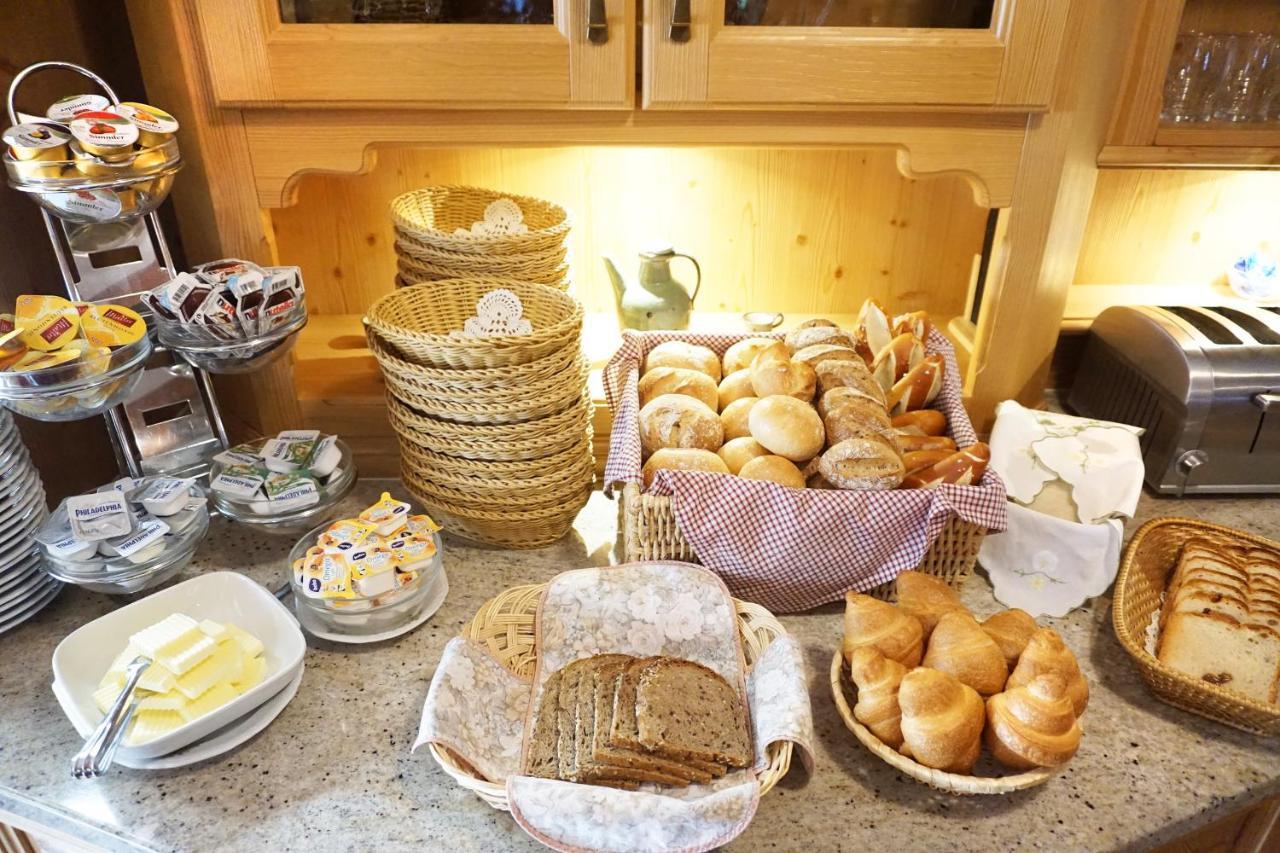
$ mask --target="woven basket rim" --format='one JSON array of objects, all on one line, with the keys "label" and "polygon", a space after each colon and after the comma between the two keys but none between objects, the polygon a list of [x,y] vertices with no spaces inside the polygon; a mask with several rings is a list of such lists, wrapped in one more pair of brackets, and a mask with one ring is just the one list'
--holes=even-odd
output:
[{"label": "woven basket rim", "polygon": [[[460,632],[462,638],[476,643],[485,639],[477,619],[496,612],[504,636],[511,642],[524,636],[520,631],[520,626],[526,626],[531,637],[541,596],[548,583],[513,586],[482,604],[473,617],[466,622]],[[785,627],[766,609],[756,604],[734,598],[736,624],[746,652],[750,652],[753,660],[771,643],[787,634]],[[495,808],[509,810],[505,786],[482,779],[450,752],[428,742],[430,752],[443,769],[464,787],[474,792]],[[758,773],[761,795],[767,794],[786,774],[790,767],[794,746],[790,740],[781,740],[768,745],[769,765]],[[529,642],[528,649],[519,654],[522,669],[536,660],[535,645]],[[508,657],[498,655],[491,644],[486,643],[490,652],[510,671],[519,676],[521,672],[512,669],[508,664]],[[510,600],[520,608],[514,611],[501,607]],[[768,636],[768,642],[759,642],[759,634]]]},{"label": "woven basket rim", "polygon": [[[574,298],[550,285],[497,276],[477,275],[432,281],[429,286],[410,286],[391,291],[375,300],[366,311],[362,322],[392,342],[397,337],[414,341],[415,345],[467,353],[487,350],[528,349],[549,344],[563,338],[576,340],[580,334],[584,315],[582,305]],[[511,290],[527,305],[534,300],[548,301],[565,312],[565,316],[551,325],[538,329],[527,335],[510,335],[479,338],[453,337],[446,333],[428,332],[403,326],[378,316],[398,303],[417,300],[428,303],[449,299],[458,299],[465,295],[469,302],[476,287],[503,288]]]},{"label": "woven basket rim", "polygon": [[499,367],[482,367],[478,368],[432,367],[416,364],[394,353],[395,345],[381,339],[373,328],[366,326],[365,331],[370,350],[384,372],[390,367],[391,371],[414,377],[413,381],[450,388],[459,387],[469,389],[476,394],[484,394],[484,389],[505,383],[521,387],[533,381],[538,381],[560,373],[582,353],[578,341],[573,341],[547,354],[522,364]]},{"label": "woven basket rim", "polygon": [[[1206,714],[1195,706],[1196,699],[1213,700],[1254,716],[1262,716],[1280,727],[1280,707],[1265,704],[1243,695],[1192,677],[1169,666],[1147,651],[1143,638],[1145,625],[1137,635],[1126,622],[1124,614],[1129,593],[1129,583],[1141,545],[1147,537],[1160,534],[1163,529],[1176,526],[1213,533],[1273,551],[1280,551],[1280,544],[1261,536],[1226,526],[1184,517],[1164,516],[1147,521],[1134,533],[1127,546],[1115,581],[1112,606],[1113,629],[1121,645],[1143,672],[1154,672],[1183,689],[1187,695],[1183,697],[1187,704],[1177,706],[1186,710]],[[1267,734],[1263,730],[1222,720],[1220,715],[1210,714],[1213,719],[1258,734]],[[1152,692],[1163,701],[1168,701],[1156,691]]]},{"label": "woven basket rim", "polygon": [[509,461],[497,460],[479,460],[468,457],[460,457],[428,449],[413,442],[404,440],[397,433],[398,442],[402,456],[422,456],[425,460],[424,464],[432,465],[451,470],[473,470],[478,473],[491,472],[489,476],[520,480],[519,470],[531,468],[541,471],[544,467],[571,462],[574,455],[592,447],[591,434],[586,430],[580,437],[581,449],[573,444],[566,449],[538,459]]},{"label": "woven basket rim", "polygon": [[[518,249],[522,247],[563,240],[571,225],[571,218],[565,208],[546,199],[466,185],[446,184],[424,187],[406,192],[392,199],[390,209],[395,226],[435,245],[480,253]],[[420,206],[424,201],[434,206],[447,202],[450,195],[478,197],[485,205],[501,198],[511,199],[519,205],[529,230],[525,234],[485,237],[459,236],[411,219],[406,215],[409,205]]]},{"label": "woven basket rim", "polygon": [[845,670],[842,652],[838,647],[833,656],[829,678],[834,701],[844,724],[871,753],[897,770],[936,789],[951,793],[988,795],[1005,794],[1039,785],[1056,775],[1066,765],[1056,768],[1042,768],[999,777],[984,777],[946,772],[927,767],[903,755],[885,744],[855,718],[845,695]]},{"label": "woven basket rim", "polygon": [[531,420],[511,423],[477,424],[448,421],[419,412],[388,389],[386,396],[389,414],[402,425],[430,433],[443,441],[482,441],[515,443],[534,440],[561,431],[580,416],[590,420],[592,403],[589,389],[580,392],[577,400],[561,411]]},{"label": "woven basket rim", "polygon": [[568,253],[568,246],[563,244],[547,249],[537,249],[526,252],[497,255],[467,253],[443,248],[423,242],[411,233],[402,231],[397,227],[394,233],[393,245],[399,259],[418,259],[428,262],[439,262],[444,265],[455,264],[535,265],[541,266],[549,263],[554,266],[564,263]]},{"label": "woven basket rim", "polygon": [[402,479],[407,489],[422,502],[464,519],[478,521],[549,522],[567,517],[571,522],[581,510],[592,490],[590,483],[586,483],[581,490],[582,502],[578,503],[578,493],[575,493],[556,506],[535,510],[488,511],[461,507],[446,500],[433,497],[422,497],[418,495],[415,484],[421,478],[414,472],[402,470]]},{"label": "woven basket rim", "polygon": [[577,481],[586,470],[594,478],[595,457],[589,444],[574,451],[577,458],[559,466],[543,466],[543,472],[536,476],[520,478],[458,474],[415,458],[413,454],[406,454],[401,464],[413,469],[415,473],[424,480],[440,479],[442,485],[454,490],[472,488],[481,490],[511,488],[523,490],[560,492],[561,487]]}]

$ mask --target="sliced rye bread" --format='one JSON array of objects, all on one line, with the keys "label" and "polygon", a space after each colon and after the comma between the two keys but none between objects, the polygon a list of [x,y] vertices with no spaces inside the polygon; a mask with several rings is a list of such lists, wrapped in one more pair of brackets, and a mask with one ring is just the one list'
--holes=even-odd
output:
[{"label": "sliced rye bread", "polygon": [[647,749],[667,757],[719,762],[736,768],[749,767],[753,759],[750,734],[743,700],[737,689],[712,670],[691,661],[663,659],[642,668],[636,690],[636,720],[640,743]]},{"label": "sliced rye bread", "polygon": [[[607,736],[607,746],[641,752],[650,752],[640,741],[636,715],[636,691],[641,673],[648,667],[660,661],[675,659],[659,657],[650,657],[636,660],[629,664],[615,682],[612,702],[613,712],[611,724]],[[680,756],[675,758],[692,767],[711,774],[715,779],[726,774],[728,767],[723,762]]]},{"label": "sliced rye bread", "polygon": [[591,658],[585,658],[568,664],[560,670],[561,678],[558,695],[557,712],[557,766],[556,779],[570,779],[576,765],[576,706],[578,685],[584,671],[588,668]]},{"label": "sliced rye bread", "polygon": [[559,698],[559,687],[563,672],[562,670],[551,675],[546,681],[530,735],[530,740],[525,758],[525,775],[541,778],[556,778],[558,771],[558,723],[557,714]]},{"label": "sliced rye bread", "polygon": [[[613,701],[617,683],[626,667],[626,662],[616,662],[603,665],[595,670],[592,701],[594,714],[594,724],[590,744],[587,748],[596,762],[612,766],[663,773],[691,782],[702,783],[710,782],[717,774],[703,768],[633,750],[608,747],[608,735],[612,723]],[[580,754],[583,748],[580,744]]]}]

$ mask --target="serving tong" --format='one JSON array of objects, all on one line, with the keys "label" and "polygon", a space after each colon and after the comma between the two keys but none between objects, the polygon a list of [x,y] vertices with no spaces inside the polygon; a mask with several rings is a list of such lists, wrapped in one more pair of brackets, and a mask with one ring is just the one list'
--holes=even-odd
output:
[{"label": "serving tong", "polygon": [[142,675],[151,664],[151,659],[141,654],[126,666],[126,683],[102,721],[86,740],[81,748],[71,760],[72,776],[77,779],[92,779],[103,775],[111,766],[116,751],[137,707],[133,694]]}]

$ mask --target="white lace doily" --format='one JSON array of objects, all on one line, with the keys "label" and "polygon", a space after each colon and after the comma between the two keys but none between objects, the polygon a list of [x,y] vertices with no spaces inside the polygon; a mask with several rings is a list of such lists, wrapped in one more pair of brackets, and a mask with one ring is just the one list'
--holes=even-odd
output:
[{"label": "white lace doily", "polygon": [[463,330],[451,332],[456,337],[479,338],[531,334],[533,330],[531,322],[523,317],[523,304],[515,293],[506,289],[496,289],[485,294],[477,303],[477,315],[465,320]]},{"label": "white lace doily", "polygon": [[472,237],[495,237],[524,234],[528,233],[528,227],[523,220],[523,214],[516,202],[508,198],[500,198],[487,205],[482,220],[474,223],[469,230],[464,228],[456,228],[453,236]]}]

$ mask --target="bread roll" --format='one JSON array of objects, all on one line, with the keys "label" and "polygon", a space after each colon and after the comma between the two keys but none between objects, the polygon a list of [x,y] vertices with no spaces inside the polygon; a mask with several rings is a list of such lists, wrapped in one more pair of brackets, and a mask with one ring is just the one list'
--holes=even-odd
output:
[{"label": "bread roll", "polygon": [[1021,609],[1013,608],[996,613],[981,623],[982,629],[995,641],[1005,656],[1007,665],[1013,669],[1031,637],[1039,629],[1034,618]]},{"label": "bread roll", "polygon": [[1006,689],[1027,685],[1037,677],[1048,674],[1057,675],[1064,680],[1067,695],[1077,716],[1082,715],[1088,703],[1089,687],[1076,658],[1057,632],[1049,628],[1040,628],[1029,639],[1008,679]]},{"label": "bread roll", "polygon": [[747,369],[740,369],[726,376],[720,383],[718,387],[718,410],[723,411],[733,400],[756,395],[751,382],[751,371]]},{"label": "bread roll", "polygon": [[939,450],[927,450],[909,451],[902,454],[904,466],[904,479],[914,473],[929,468],[951,455],[953,451],[946,449]]},{"label": "bread roll", "polygon": [[825,437],[822,421],[811,406],[794,398],[782,395],[772,395],[762,399],[751,408],[748,420],[751,436],[772,453],[796,462],[806,462],[821,452]]},{"label": "bread roll", "polygon": [[876,355],[870,367],[873,375],[886,392],[912,368],[918,365],[925,358],[925,349],[923,343],[912,334],[900,334]]},{"label": "bread roll", "polygon": [[893,318],[892,333],[896,335],[910,333],[922,341],[927,342],[932,325],[928,312],[918,311],[899,315]]},{"label": "bread roll", "polygon": [[916,571],[904,571],[897,576],[896,583],[899,607],[919,619],[927,640],[943,615],[952,612],[968,612],[953,588],[936,576]]},{"label": "bread roll", "polygon": [[816,386],[816,376],[813,368],[807,364],[792,362],[784,342],[777,342],[758,354],[751,368],[752,385],[756,395],[762,398],[774,395],[787,395],[806,402],[812,400]]},{"label": "bread roll", "polygon": [[966,485],[974,485],[980,481],[990,459],[990,449],[985,443],[976,443],[951,455],[929,467],[915,472],[904,478],[903,485],[908,488],[935,488],[943,484]]},{"label": "bread roll", "polygon": [[895,445],[903,454],[926,450],[944,450],[953,453],[957,450],[954,440],[946,436],[925,436],[898,432],[894,439]]},{"label": "bread roll", "polygon": [[833,325],[800,326],[787,333],[785,340],[788,350],[794,354],[805,348],[818,344],[833,344],[846,347],[852,350],[854,346],[854,339],[852,335]]},{"label": "bread roll", "polygon": [[855,648],[848,661],[851,679],[858,689],[857,701],[853,710],[855,718],[884,743],[894,749],[898,749],[903,743],[900,722],[901,716],[897,697],[901,680],[908,671],[902,664],[886,657],[869,645]]},{"label": "bread roll", "polygon": [[848,346],[826,343],[821,343],[809,346],[797,351],[793,356],[793,360],[809,364],[813,366],[823,361],[833,360],[842,361],[857,361],[862,364],[862,360],[855,350]]},{"label": "bread roll", "polygon": [[1028,770],[1038,767],[1055,767],[1064,764],[1074,756],[1081,741],[1082,733],[1066,690],[1066,682],[1057,675],[1041,675],[1024,686],[1014,687],[987,700],[987,718],[986,741],[994,757],[1003,764],[1015,769]]},{"label": "bread roll", "polygon": [[648,371],[639,379],[638,386],[639,400],[642,407],[654,398],[663,394],[683,394],[699,400],[714,410],[718,405],[718,392],[716,384],[708,375],[703,372],[686,368],[670,367],[657,367]]},{"label": "bread roll", "polygon": [[832,490],[837,490],[836,486],[832,484],[823,477],[820,471],[816,471],[806,477],[806,487],[811,489]]},{"label": "bread roll", "polygon": [[750,460],[744,464],[738,472],[738,476],[747,479],[768,481],[792,488],[805,488],[805,480],[800,471],[792,462],[780,456],[774,455],[764,455]]},{"label": "bread roll", "polygon": [[645,463],[642,470],[643,481],[646,488],[651,485],[655,472],[660,469],[702,471],[729,474],[729,470],[724,462],[717,454],[707,450],[687,448],[663,448],[654,452]]},{"label": "bread roll", "polygon": [[945,433],[947,424],[946,416],[940,411],[933,409],[921,409],[904,413],[892,418],[891,422],[894,428],[905,434],[911,434],[925,436],[940,436]]},{"label": "bread roll", "polygon": [[820,470],[824,478],[839,488],[848,489],[886,490],[895,488],[903,479],[903,463],[897,452],[884,441],[867,438],[855,438],[843,441],[829,448],[821,457]]},{"label": "bread roll", "polygon": [[739,370],[748,369],[758,353],[776,343],[776,339],[758,338],[743,339],[731,345],[726,351],[722,360],[723,373],[726,377]]},{"label": "bread roll", "polygon": [[867,299],[860,310],[858,320],[858,327],[861,332],[860,336],[869,351],[868,360],[883,350],[890,342],[893,336],[889,316],[879,302],[873,299]]},{"label": "bread roll", "polygon": [[732,474],[738,474],[741,468],[749,461],[758,457],[769,455],[769,451],[762,446],[753,438],[747,436],[732,439],[728,441],[719,449],[718,454]]},{"label": "bread roll", "polygon": [[828,412],[823,421],[828,445],[832,446],[850,438],[860,438],[877,435],[892,447],[895,439],[895,434],[890,424],[887,413],[883,407],[870,399],[848,399]]},{"label": "bread roll", "polygon": [[996,643],[966,610],[954,610],[941,615],[928,639],[922,666],[949,673],[984,696],[994,695],[1004,689],[1009,672],[1004,655]]},{"label": "bread roll", "polygon": [[832,411],[844,403],[855,399],[859,399],[872,402],[884,411],[883,403],[876,398],[869,395],[861,389],[850,387],[836,387],[827,391],[820,396],[817,406],[817,410],[820,416],[824,418]]},{"label": "bread roll", "polygon": [[936,354],[928,356],[899,379],[886,394],[887,405],[894,416],[910,411],[924,408],[935,399],[942,387],[944,371],[944,362],[942,356]]},{"label": "bread roll", "polygon": [[687,343],[682,341],[670,341],[658,345],[648,352],[644,366],[645,373],[657,367],[677,367],[697,370],[706,374],[718,383],[722,377],[720,360],[713,351],[706,347]]},{"label": "bread roll", "polygon": [[702,402],[691,397],[677,394],[666,394],[655,398],[642,408],[639,414],[639,422],[643,454],[647,457],[661,448],[694,448],[712,451],[718,450],[723,442],[723,429],[719,416]]},{"label": "bread roll", "polygon": [[826,360],[819,363],[814,367],[818,390],[823,395],[838,387],[850,387],[859,390],[865,395],[885,405],[886,398],[883,390],[871,375],[866,365],[853,361],[844,361]]},{"label": "bread roll", "polygon": [[733,439],[751,435],[750,429],[748,425],[748,417],[751,410],[760,399],[756,397],[744,397],[733,401],[721,412],[720,416],[723,428],[724,440],[728,441]]}]

